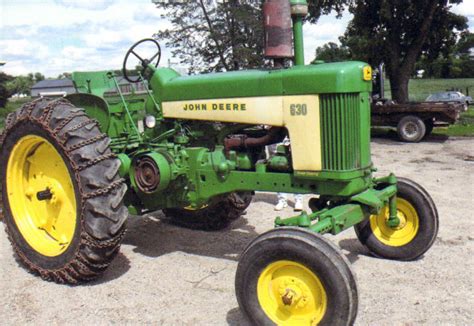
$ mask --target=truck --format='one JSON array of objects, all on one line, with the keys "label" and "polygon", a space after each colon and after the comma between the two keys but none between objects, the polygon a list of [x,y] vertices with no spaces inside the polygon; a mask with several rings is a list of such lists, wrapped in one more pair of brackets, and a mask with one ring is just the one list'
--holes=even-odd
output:
[{"label": "truck", "polygon": [[383,63],[378,67],[374,82],[374,89],[372,97],[371,112],[371,120],[372,126],[396,127],[398,137],[401,141],[408,142],[418,142],[430,135],[434,127],[445,127],[450,125],[456,123],[465,107],[465,103],[453,101],[449,102],[432,101],[418,102],[396,103],[393,101],[385,98],[384,90]]},{"label": "truck", "polygon": [[[266,55],[276,64],[273,68],[182,76],[172,69],[159,67],[161,49],[156,39],[145,39],[134,44],[125,54],[123,75],[132,82],[147,82],[146,94],[123,95],[113,73],[76,76],[75,80],[84,92],[57,99],[36,99],[9,115],[0,138],[0,169],[5,229],[18,260],[25,268],[45,280],[69,284],[83,283],[97,278],[106,270],[118,252],[126,231],[126,220],[157,210],[183,226],[208,230],[221,230],[242,216],[255,191],[298,193],[308,195],[310,210],[291,217],[274,219],[275,228],[260,235],[249,244],[240,256],[235,279],[235,291],[241,311],[252,325],[352,325],[357,317],[359,296],[355,277],[347,259],[324,234],[336,234],[353,227],[358,238],[375,257],[406,261],[419,259],[434,243],[438,230],[439,219],[435,204],[426,190],[414,181],[392,174],[376,176],[370,153],[370,117],[371,67],[363,61],[304,65],[302,23],[309,10],[306,0],[268,0],[263,5],[266,32]],[[273,157],[265,157],[265,146],[280,143],[286,137],[290,138],[290,146],[280,145]],[[126,69],[131,56],[140,60],[140,71],[135,79]],[[114,101],[104,95],[110,83],[117,85],[117,96]],[[138,50],[143,43],[152,46],[156,52],[146,57]],[[281,61],[292,61],[289,66]]]}]

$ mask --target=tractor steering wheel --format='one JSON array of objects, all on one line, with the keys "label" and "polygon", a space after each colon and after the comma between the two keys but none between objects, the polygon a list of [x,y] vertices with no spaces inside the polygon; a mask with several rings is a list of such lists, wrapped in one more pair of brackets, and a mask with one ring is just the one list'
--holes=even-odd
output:
[{"label": "tractor steering wheel", "polygon": [[[131,53],[134,56],[139,60],[142,67],[146,69],[149,64],[153,64],[153,62],[156,58],[156,62],[153,67],[157,67],[160,61],[161,57],[161,49],[159,43],[155,40],[150,38],[146,38],[139,41],[132,46],[127,52],[124,59],[123,66],[123,75],[126,80],[132,83],[136,83],[140,81],[140,77],[135,78],[131,78],[127,73],[127,62]],[[151,58],[147,59],[147,58],[143,59],[140,55],[135,52],[135,49],[140,45],[146,42],[152,42],[157,47],[157,51],[155,53]]]}]

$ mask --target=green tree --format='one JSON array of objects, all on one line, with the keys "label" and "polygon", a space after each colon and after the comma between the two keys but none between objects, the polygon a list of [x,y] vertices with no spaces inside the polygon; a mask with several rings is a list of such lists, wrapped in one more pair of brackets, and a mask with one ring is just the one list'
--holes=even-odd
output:
[{"label": "green tree", "polygon": [[459,34],[467,28],[467,18],[450,12],[450,5],[462,2],[462,0],[416,0],[405,1],[383,0],[363,0],[350,3],[349,10],[354,16],[349,25],[345,34],[341,39],[342,44],[350,48],[353,57],[377,66],[381,61],[385,62],[391,86],[392,96],[394,100],[401,103],[408,100],[408,81],[414,72],[417,60],[423,55],[427,62],[433,62],[443,53],[449,53]]},{"label": "green tree", "polygon": [[70,79],[72,78],[72,74],[67,72],[63,72],[63,73],[57,76],[57,79]]},{"label": "green tree", "polygon": [[[263,54],[263,40],[262,1],[248,1],[228,0],[219,2],[198,0],[183,3],[157,2],[157,7],[164,9],[163,18],[168,19],[172,25],[169,29],[156,33],[155,37],[159,40],[165,40],[167,47],[172,49],[172,54],[182,64],[190,67],[190,73],[231,70],[260,67],[266,63]],[[340,13],[346,0],[313,0],[308,2],[310,14],[306,20],[315,23],[322,14],[327,13],[333,9]]]},{"label": "green tree", "polygon": [[30,73],[25,76],[20,76],[12,77],[5,85],[9,92],[10,96],[14,94],[21,94],[30,95],[31,91],[31,87],[38,82],[45,79],[44,75],[38,72],[34,73]]},{"label": "green tree", "polygon": [[[472,49],[474,49],[474,33],[470,33],[469,31],[465,31],[461,36],[456,46],[455,58],[453,61],[453,78],[470,78],[474,77],[474,59],[470,51]],[[455,71],[457,74],[456,76]]]},{"label": "green tree", "polygon": [[338,17],[340,17],[345,8],[352,0],[308,0],[308,8],[309,14],[306,20],[311,23],[317,23],[317,22],[321,15],[326,15],[334,11],[337,13]]},{"label": "green tree", "polygon": [[461,37],[460,37],[458,42],[456,45],[456,51],[461,54],[469,54],[471,49],[474,48],[474,33],[468,32],[470,31],[466,31],[462,33],[461,32]]},{"label": "green tree", "polygon": [[45,80],[45,76],[41,73],[40,72],[36,72],[34,75],[34,81],[37,82],[44,80]]},{"label": "green tree", "polygon": [[15,78],[3,72],[0,72],[0,108],[4,108],[6,104],[8,99],[12,94],[10,90],[7,85],[9,85],[7,84]]},{"label": "green tree", "polygon": [[432,60],[423,54],[416,64],[416,70],[424,70],[423,78],[472,78],[474,75],[474,61],[469,50],[474,47],[474,34],[467,31],[461,33],[457,43],[446,51],[440,53],[436,59]]},{"label": "green tree", "polygon": [[31,87],[34,85],[35,81],[31,78],[33,76],[17,76],[7,83],[7,87],[8,89],[11,94],[21,94],[30,95],[31,91]]},{"label": "green tree", "polygon": [[316,57],[314,61],[318,60],[322,60],[326,62],[332,62],[345,61],[351,59],[351,54],[349,48],[344,46],[340,46],[332,41],[321,46],[316,49]]},{"label": "green tree", "polygon": [[166,40],[166,46],[172,49],[172,53],[181,63],[190,67],[190,73],[229,70],[236,70],[242,67],[254,67],[263,64],[262,51],[262,30],[259,25],[261,12],[259,2],[239,5],[237,1],[226,1],[222,3],[211,3],[207,1],[199,0],[182,4],[160,3],[156,6],[166,9],[163,18],[168,18],[173,26],[169,29],[159,32],[154,36],[159,40]]}]

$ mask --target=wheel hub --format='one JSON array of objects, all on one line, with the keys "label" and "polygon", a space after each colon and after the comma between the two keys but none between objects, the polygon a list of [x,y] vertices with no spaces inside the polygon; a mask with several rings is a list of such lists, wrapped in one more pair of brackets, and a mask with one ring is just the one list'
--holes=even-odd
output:
[{"label": "wheel hub", "polygon": [[[399,220],[399,224],[397,226],[391,227],[396,230],[400,230],[407,226],[407,218],[405,214],[402,211],[398,210],[397,211],[397,216]],[[388,219],[387,220],[388,222]]]},{"label": "wheel hub", "polygon": [[407,124],[405,129],[407,134],[410,136],[412,136],[416,135],[417,131],[417,127],[414,123],[411,123]]},{"label": "wheel hub", "polygon": [[282,260],[272,263],[261,273],[258,282],[258,298],[263,310],[277,324],[316,324],[323,318],[327,305],[327,297],[326,292],[318,276],[303,265],[295,262]]},{"label": "wheel hub", "polygon": [[50,189],[51,188],[46,188],[45,190],[37,192],[36,194],[36,198],[40,201],[45,200],[51,200],[53,196],[53,194]]},{"label": "wheel hub", "polygon": [[419,225],[419,218],[416,210],[411,203],[404,199],[397,197],[397,216],[399,220],[399,224],[396,226],[389,226],[389,211],[388,206],[383,208],[379,215],[373,215],[370,219],[370,226],[374,234],[379,241],[387,245],[396,247],[405,245],[412,241],[418,233]]},{"label": "wheel hub", "polygon": [[305,307],[307,303],[307,299],[310,291],[305,284],[298,280],[294,278],[286,278],[279,287],[279,292],[283,305],[291,307],[296,309]]}]

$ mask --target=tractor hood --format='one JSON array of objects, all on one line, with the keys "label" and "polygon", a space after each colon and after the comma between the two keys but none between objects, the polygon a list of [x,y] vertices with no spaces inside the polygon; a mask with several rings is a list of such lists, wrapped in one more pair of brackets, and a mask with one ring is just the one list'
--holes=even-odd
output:
[{"label": "tractor hood", "polygon": [[371,91],[371,82],[364,79],[364,68],[368,64],[361,62],[341,62],[335,63],[309,65],[305,66],[296,66],[286,69],[237,71],[220,73],[215,73],[187,76],[181,76],[171,68],[160,68],[156,70],[150,82],[155,95],[158,101],[176,101],[204,99],[293,95],[332,93],[352,93],[367,92]]}]

